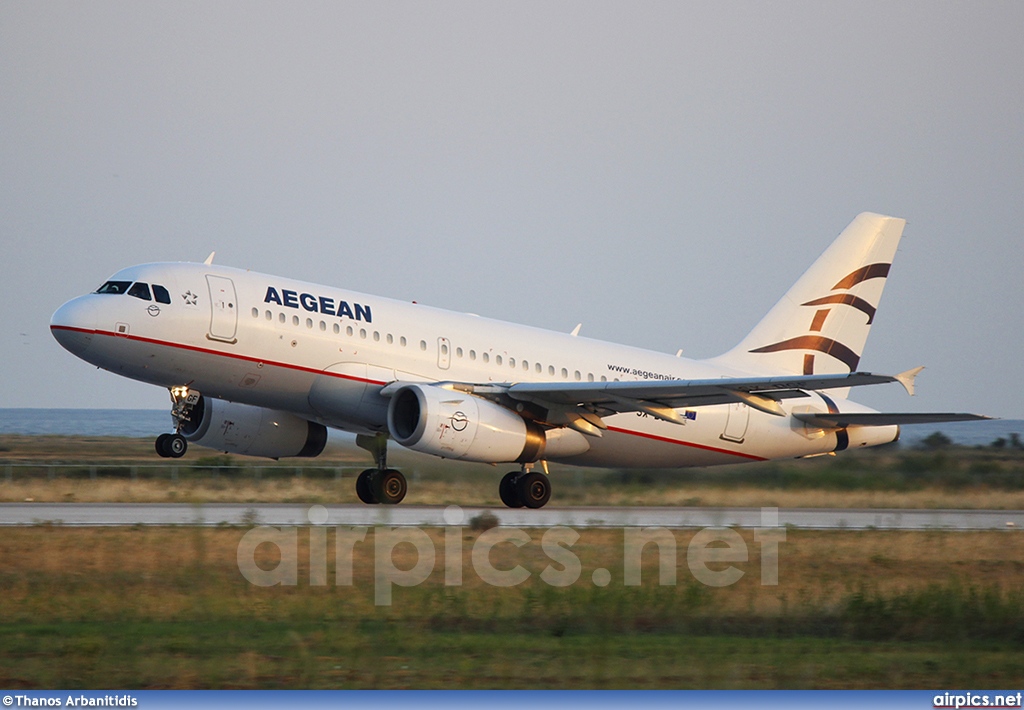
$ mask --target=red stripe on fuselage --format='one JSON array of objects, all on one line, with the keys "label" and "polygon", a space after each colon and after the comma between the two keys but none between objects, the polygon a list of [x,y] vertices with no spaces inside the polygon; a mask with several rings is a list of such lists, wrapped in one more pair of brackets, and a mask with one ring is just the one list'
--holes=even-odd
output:
[{"label": "red stripe on fuselage", "polygon": [[690,442],[683,441],[651,434],[608,426],[608,431],[636,436],[666,443],[689,447],[723,454],[735,456],[755,461],[767,461],[768,459],[763,457],[709,446]]}]

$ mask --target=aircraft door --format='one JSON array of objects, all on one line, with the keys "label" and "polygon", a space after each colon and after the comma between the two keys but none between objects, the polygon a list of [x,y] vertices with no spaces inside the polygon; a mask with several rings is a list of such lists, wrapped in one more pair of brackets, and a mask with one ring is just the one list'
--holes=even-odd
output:
[{"label": "aircraft door", "polygon": [[230,343],[236,342],[238,304],[233,281],[229,278],[213,275],[206,275],[210,295],[211,311],[210,329],[207,338]]},{"label": "aircraft door", "polygon": [[728,405],[725,427],[720,439],[737,443],[742,443],[744,440],[749,421],[750,409],[746,404],[740,403],[733,403]]}]

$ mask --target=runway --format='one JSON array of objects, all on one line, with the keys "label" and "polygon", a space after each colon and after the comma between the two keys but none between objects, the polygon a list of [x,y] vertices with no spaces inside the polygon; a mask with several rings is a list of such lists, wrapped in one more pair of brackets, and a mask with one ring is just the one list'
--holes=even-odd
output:
[{"label": "runway", "polygon": [[62,525],[104,527],[144,525],[181,526],[300,526],[313,524],[335,526],[396,526],[439,527],[449,525],[469,525],[473,518],[489,512],[505,527],[548,528],[559,526],[579,528],[661,527],[677,528],[734,527],[740,528],[781,527],[801,529],[872,530],[1005,530],[1024,529],[1024,510],[977,510],[752,508],[666,507],[548,507],[536,510],[499,508],[460,507],[273,504],[202,504],[0,503],[0,526]]}]

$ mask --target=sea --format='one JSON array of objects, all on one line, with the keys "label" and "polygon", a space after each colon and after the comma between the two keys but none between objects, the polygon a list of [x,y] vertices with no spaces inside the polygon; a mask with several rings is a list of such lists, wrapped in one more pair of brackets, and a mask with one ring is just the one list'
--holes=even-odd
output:
[{"label": "sea", "polygon": [[[172,430],[172,420],[168,410],[126,409],[54,409],[32,408],[0,408],[0,434],[87,436],[113,436],[147,438]],[[1001,438],[1007,441],[1012,433],[1024,438],[1024,420],[997,419],[977,422],[957,422],[937,424],[906,425],[901,428],[900,446],[907,447],[919,446],[922,440],[938,431],[950,438],[955,444],[967,446],[986,446]]]}]

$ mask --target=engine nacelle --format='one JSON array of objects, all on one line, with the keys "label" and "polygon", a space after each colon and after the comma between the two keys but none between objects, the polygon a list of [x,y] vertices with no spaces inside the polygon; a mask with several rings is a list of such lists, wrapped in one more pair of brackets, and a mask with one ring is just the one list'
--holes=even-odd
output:
[{"label": "engine nacelle", "polygon": [[446,458],[490,463],[537,461],[543,454],[546,441],[544,431],[538,426],[525,420],[513,411],[477,396],[432,385],[413,384],[402,387],[392,396],[388,410],[388,427],[391,436],[400,444],[414,450]]},{"label": "engine nacelle", "polygon": [[327,440],[327,427],[289,413],[201,396],[192,410],[190,419],[179,432],[190,442],[226,452],[277,459],[283,457],[315,457],[323,451]]}]

